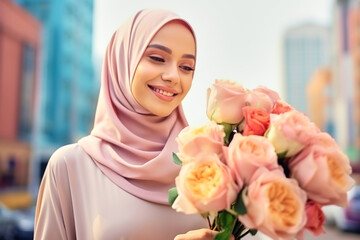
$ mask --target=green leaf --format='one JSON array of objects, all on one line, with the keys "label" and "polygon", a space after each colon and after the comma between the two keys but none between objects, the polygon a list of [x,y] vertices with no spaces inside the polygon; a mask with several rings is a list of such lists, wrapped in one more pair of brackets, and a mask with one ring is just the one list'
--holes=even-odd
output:
[{"label": "green leaf", "polygon": [[240,214],[241,215],[245,215],[247,212],[247,210],[243,200],[243,194],[245,194],[244,190],[245,192],[246,190],[247,192],[246,187],[243,187],[241,191],[239,193],[235,202],[234,208],[236,212]]},{"label": "green leaf", "polygon": [[231,235],[231,231],[224,231],[226,230],[223,231],[219,233],[215,236],[214,240],[229,240]]},{"label": "green leaf", "polygon": [[232,233],[236,220],[237,220],[235,216],[230,213],[226,211],[223,211],[219,213],[218,218],[219,216],[218,222],[220,225],[220,229],[222,229],[222,231],[215,236],[215,240],[228,240],[230,237]]},{"label": "green leaf", "polygon": [[224,122],[220,123],[224,128],[225,136],[224,138],[225,144],[226,145],[228,146],[230,144],[233,133],[233,130],[236,129],[237,125],[235,124],[231,124]]},{"label": "green leaf", "polygon": [[178,196],[178,193],[176,187],[174,187],[168,190],[168,202],[170,203],[171,207]]},{"label": "green leaf", "polygon": [[281,159],[285,158],[287,153],[289,152],[287,150],[283,152],[277,154],[278,158]]},{"label": "green leaf", "polygon": [[176,153],[173,152],[173,162],[178,165],[182,165],[182,162],[176,154]]},{"label": "green leaf", "polygon": [[232,214],[225,210],[219,213],[219,222],[222,227],[225,228],[232,225],[234,220],[235,220],[235,218]]},{"label": "green leaf", "polygon": [[257,229],[251,229],[249,230],[252,236],[256,235],[258,231]]}]

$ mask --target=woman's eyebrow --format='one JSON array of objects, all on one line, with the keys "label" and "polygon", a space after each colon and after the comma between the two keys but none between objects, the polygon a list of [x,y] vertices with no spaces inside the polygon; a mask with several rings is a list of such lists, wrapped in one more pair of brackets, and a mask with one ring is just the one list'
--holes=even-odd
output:
[{"label": "woman's eyebrow", "polygon": [[195,60],[196,60],[195,56],[191,54],[185,54],[181,57],[185,58],[189,58]]},{"label": "woman's eyebrow", "polygon": [[169,54],[173,53],[172,52],[172,50],[165,46],[158,44],[151,44],[146,48],[156,48],[164,51],[168,53]]},{"label": "woman's eyebrow", "polygon": [[[172,54],[172,50],[169,48],[165,46],[158,44],[151,44],[146,48],[156,48],[164,51],[168,53],[168,54]],[[183,54],[182,57],[184,58],[188,58],[196,60],[195,56],[191,54]]]}]

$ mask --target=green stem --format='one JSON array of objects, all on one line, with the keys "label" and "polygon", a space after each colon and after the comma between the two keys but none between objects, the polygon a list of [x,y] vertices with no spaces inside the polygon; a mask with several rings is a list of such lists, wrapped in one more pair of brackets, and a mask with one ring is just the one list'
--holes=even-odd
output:
[{"label": "green stem", "polygon": [[213,230],[213,225],[211,224],[209,216],[206,217],[208,218],[206,218],[208,223],[209,229]]},{"label": "green stem", "polygon": [[249,230],[246,231],[246,232],[239,236],[239,238],[235,240],[237,240],[243,238],[245,236],[251,231]]}]

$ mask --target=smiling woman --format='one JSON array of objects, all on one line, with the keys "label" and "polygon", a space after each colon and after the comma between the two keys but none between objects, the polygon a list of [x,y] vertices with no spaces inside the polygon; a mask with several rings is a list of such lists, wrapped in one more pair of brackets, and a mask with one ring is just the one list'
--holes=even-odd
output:
[{"label": "smiling woman", "polygon": [[137,102],[150,112],[159,116],[167,116],[177,107],[187,94],[190,89],[192,82],[195,63],[195,40],[191,31],[187,26],[178,21],[173,21],[168,23],[158,31],[147,47],[136,69],[132,84],[132,92]]},{"label": "smiling woman", "polygon": [[175,178],[181,169],[171,161],[172,153],[177,151],[175,138],[187,124],[182,108],[181,103],[191,87],[195,65],[196,53],[195,35],[190,25],[182,18],[170,11],[145,9],[139,12],[128,20],[113,34],[105,54],[101,78],[101,87],[96,111],[94,127],[90,134],[75,143],[60,148],[52,156],[43,177],[38,196],[35,223],[34,239],[122,239],[126,240],[149,239],[159,240],[180,239],[213,239],[216,232],[206,229],[206,222],[198,215],[187,215],[177,212],[170,207],[168,201],[168,189],[175,185]]}]

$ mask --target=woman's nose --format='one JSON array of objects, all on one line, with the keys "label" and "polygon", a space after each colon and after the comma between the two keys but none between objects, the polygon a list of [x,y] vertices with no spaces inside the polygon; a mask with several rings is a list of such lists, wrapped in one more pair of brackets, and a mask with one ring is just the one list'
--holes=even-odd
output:
[{"label": "woman's nose", "polygon": [[164,71],[162,75],[162,80],[167,81],[174,83],[175,83],[179,82],[180,78],[179,71],[178,65],[177,67],[174,63],[174,65],[168,66]]}]

